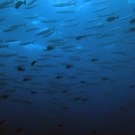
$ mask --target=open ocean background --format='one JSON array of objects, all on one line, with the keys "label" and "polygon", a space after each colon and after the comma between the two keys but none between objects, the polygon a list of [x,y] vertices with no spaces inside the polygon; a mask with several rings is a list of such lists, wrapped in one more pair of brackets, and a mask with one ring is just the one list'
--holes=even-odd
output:
[{"label": "open ocean background", "polygon": [[[135,0],[99,0],[89,0],[36,0],[30,5],[31,0],[26,0],[26,5],[22,4],[18,9],[13,8],[17,0],[0,0],[0,135],[88,135],[135,135],[135,22],[131,24],[130,20],[135,19]],[[54,4],[65,3],[65,2],[74,3],[69,6],[59,7]],[[106,20],[110,17],[117,17],[111,21]],[[3,6],[3,2],[10,2]],[[70,13],[60,13],[65,11]],[[44,34],[39,33],[44,30]]]}]

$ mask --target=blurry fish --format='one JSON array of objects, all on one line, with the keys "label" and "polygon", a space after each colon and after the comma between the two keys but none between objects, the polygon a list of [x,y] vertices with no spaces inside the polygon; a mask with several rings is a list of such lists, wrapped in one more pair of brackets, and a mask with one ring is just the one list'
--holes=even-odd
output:
[{"label": "blurry fish", "polygon": [[59,3],[52,5],[55,7],[64,7],[74,5],[76,5],[76,2],[74,1],[66,1],[68,2]]},{"label": "blurry fish", "polygon": [[106,2],[110,2],[112,0],[104,0],[100,1],[97,1],[96,3],[96,0],[93,4],[92,2],[92,5],[96,5],[105,3]]},{"label": "blurry fish", "polygon": [[0,45],[0,48],[8,48],[10,46],[6,45]]},{"label": "blurry fish", "polygon": [[60,19],[46,19],[44,20],[40,21],[43,23],[51,23],[60,22]]},{"label": "blurry fish", "polygon": [[18,42],[20,40],[16,39],[7,39],[9,40],[5,40],[5,42]]},{"label": "blurry fish", "polygon": [[48,28],[46,29],[45,29],[37,33],[36,36],[38,36],[46,34],[55,29],[53,28]]},{"label": "blurry fish", "polygon": [[25,32],[28,32],[33,31],[39,29],[39,27],[34,27],[32,28],[26,29]]},{"label": "blurry fish", "polygon": [[130,88],[134,88],[135,86],[135,85],[130,85],[129,89]]},{"label": "blurry fish", "polygon": [[46,42],[51,42],[52,43],[56,42],[60,43],[64,41],[64,39],[62,38],[54,38],[56,39],[51,39]]},{"label": "blurry fish", "polygon": [[36,63],[35,59],[31,64],[31,66],[34,66],[35,62]]},{"label": "blurry fish", "polygon": [[134,24],[135,22],[135,18],[134,18],[130,20],[130,24]]},{"label": "blurry fish", "polygon": [[59,129],[60,128],[63,127],[63,124],[58,124]]},{"label": "blurry fish", "polygon": [[27,5],[25,9],[30,9],[35,7],[40,6],[40,4],[36,4],[34,5],[28,6]]},{"label": "blurry fish", "polygon": [[110,7],[110,5],[107,5],[109,6],[105,6],[100,8],[95,9],[94,12],[98,12],[106,9]]},{"label": "blurry fish", "polygon": [[56,76],[56,80],[57,79],[63,78],[63,76]]},{"label": "blurry fish", "polygon": [[74,10],[58,10],[57,13],[74,13]]},{"label": "blurry fish", "polygon": [[84,81],[80,81],[80,83],[81,83],[83,84],[88,82]]},{"label": "blurry fish", "polygon": [[72,24],[63,26],[65,27],[69,28],[67,27],[73,27],[78,25],[80,23],[79,22]]},{"label": "blurry fish", "polygon": [[10,28],[16,28],[17,29],[19,27],[26,26],[27,23],[19,23],[21,24],[10,25],[9,29]]},{"label": "blurry fish", "polygon": [[11,27],[4,29],[3,32],[9,32],[17,29],[17,26],[16,28],[14,27]]},{"label": "blurry fish", "polygon": [[94,62],[100,60],[98,58],[95,58],[91,59],[91,62]]},{"label": "blurry fish", "polygon": [[118,19],[118,16],[113,16],[109,17],[105,20],[108,22],[115,21],[113,20]]},{"label": "blurry fish", "polygon": [[17,67],[17,70],[20,71],[25,71],[25,68],[19,67]]},{"label": "blurry fish", "polygon": [[37,15],[37,14],[33,16],[28,16],[24,18],[26,19],[33,19],[41,17],[41,15]]},{"label": "blurry fish", "polygon": [[47,46],[47,50],[49,51],[54,49],[54,46]]},{"label": "blurry fish", "polygon": [[119,18],[118,21],[120,21],[128,18],[134,15],[135,13],[131,13],[133,14],[130,14],[126,16]]},{"label": "blurry fish", "polygon": [[0,4],[0,9],[5,8],[12,7],[8,4],[10,4],[15,0],[7,0],[1,3]]},{"label": "blurry fish", "polygon": [[129,29],[129,32],[135,32],[135,27],[133,27]]},{"label": "blurry fish", "polygon": [[29,92],[32,94],[37,94],[37,92],[33,91]]},{"label": "blurry fish", "polygon": [[[87,20],[86,23],[93,22],[99,20],[99,18],[95,18],[93,19]],[[99,17],[99,15],[97,16]]]},{"label": "blurry fish", "polygon": [[43,35],[42,38],[45,38],[53,34],[54,34],[55,31],[52,31],[48,32],[48,33]]},{"label": "blurry fish", "polygon": [[6,121],[4,120],[2,120],[1,122],[0,120],[0,125],[4,125],[2,124]]},{"label": "blurry fish", "polygon": [[97,131],[94,129],[90,132],[93,134]]},{"label": "blurry fish", "polygon": [[86,35],[82,35],[84,36],[78,36],[77,35],[76,40],[79,40],[86,37]]},{"label": "blurry fish", "polygon": [[70,22],[76,20],[80,19],[79,18],[79,17],[74,18],[76,17],[64,20],[64,22]]},{"label": "blurry fish", "polygon": [[24,46],[33,44],[34,46],[34,41],[30,41],[26,42],[23,42],[18,45],[23,46]]},{"label": "blurry fish", "polygon": [[25,82],[31,80],[31,78],[24,78],[23,81]]},{"label": "blurry fish", "polygon": [[63,95],[64,94],[68,92],[68,90],[62,90]]},{"label": "blurry fish", "polygon": [[68,69],[74,66],[71,64],[67,64],[66,67]]},{"label": "blurry fish", "polygon": [[5,99],[9,98],[9,95],[4,94],[3,96],[2,94],[2,98]]},{"label": "blurry fish", "polygon": [[22,128],[20,128],[16,131],[19,132],[23,131],[22,130]]},{"label": "blurry fish", "polygon": [[26,0],[23,1],[19,0],[15,3],[15,8],[17,9],[23,4],[27,5],[26,4]]},{"label": "blurry fish", "polygon": [[63,110],[67,109],[69,107],[66,106],[61,107],[63,108]]},{"label": "blurry fish", "polygon": [[17,58],[24,59],[25,59],[29,56],[17,56]]},{"label": "blurry fish", "polygon": [[106,80],[110,80],[110,78],[104,77],[101,79],[105,81]]},{"label": "blurry fish", "polygon": [[38,0],[32,0],[26,5],[29,6],[36,2]]}]

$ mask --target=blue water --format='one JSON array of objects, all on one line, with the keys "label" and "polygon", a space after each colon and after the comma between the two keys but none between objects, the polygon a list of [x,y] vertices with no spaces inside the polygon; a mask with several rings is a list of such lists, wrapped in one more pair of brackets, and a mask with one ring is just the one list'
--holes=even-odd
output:
[{"label": "blue water", "polygon": [[[68,2],[74,3],[68,6],[58,7],[53,5],[67,2],[66,0],[38,0],[28,6],[36,6],[27,10],[28,5],[32,0],[26,0],[26,5],[22,3],[18,9],[14,8],[17,1],[8,0],[12,2],[3,6],[2,3],[7,0],[1,0],[0,3],[0,87],[0,135],[83,135],[135,135],[135,52],[135,20],[134,23],[129,22],[135,18],[135,5],[134,1],[122,0],[103,0],[99,1],[95,0],[73,0]],[[57,13],[63,11],[71,11],[71,13]],[[39,33],[44,30],[50,31],[43,34]],[[114,17],[114,20],[106,21],[112,17]],[[36,29],[30,31],[31,27]],[[47,47],[51,47],[50,51]],[[46,21],[52,21],[47,23]]]}]

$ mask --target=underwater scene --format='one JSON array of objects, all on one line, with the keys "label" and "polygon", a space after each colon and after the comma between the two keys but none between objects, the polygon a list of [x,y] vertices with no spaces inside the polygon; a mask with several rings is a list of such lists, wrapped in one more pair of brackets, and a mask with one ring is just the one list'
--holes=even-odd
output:
[{"label": "underwater scene", "polygon": [[135,135],[135,0],[0,0],[0,135]]}]

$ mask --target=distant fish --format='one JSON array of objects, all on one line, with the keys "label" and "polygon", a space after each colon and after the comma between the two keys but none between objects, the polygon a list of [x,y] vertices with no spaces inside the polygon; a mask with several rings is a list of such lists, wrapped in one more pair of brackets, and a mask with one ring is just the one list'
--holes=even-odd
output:
[{"label": "distant fish", "polygon": [[20,128],[16,131],[19,132],[23,131],[22,130],[22,128]]},{"label": "distant fish", "polygon": [[75,7],[76,3],[75,1],[66,1],[68,2],[59,3],[52,5],[55,7],[64,7],[74,5]]},{"label": "distant fish", "polygon": [[36,2],[38,0],[32,0],[28,3],[28,7],[29,6]]},{"label": "distant fish", "polygon": [[9,95],[5,94],[3,96],[2,94],[2,99],[6,99],[9,98]]},{"label": "distant fish", "polygon": [[103,77],[102,80],[104,81],[109,80],[111,79],[107,77]]},{"label": "distant fish", "polygon": [[92,62],[98,61],[100,59],[96,58],[92,58],[91,61]]},{"label": "distant fish", "polygon": [[68,64],[64,67],[66,67],[66,69],[68,69],[74,66],[72,64]]},{"label": "distant fish", "polygon": [[94,129],[90,132],[93,134],[97,131]]},{"label": "distant fish", "polygon": [[34,8],[38,6],[40,6],[40,4],[34,4],[36,5],[26,6],[25,9],[29,9]]},{"label": "distant fish", "polygon": [[63,78],[63,76],[56,76],[56,80],[57,79]]},{"label": "distant fish", "polygon": [[25,71],[25,68],[19,67],[17,67],[17,70],[20,71]]},{"label": "distant fish", "polygon": [[68,90],[63,90],[62,93],[64,94],[68,92]]},{"label": "distant fish", "polygon": [[133,27],[129,29],[129,32],[135,32],[135,27]]},{"label": "distant fish", "polygon": [[23,81],[25,82],[31,80],[31,78],[24,78]]},{"label": "distant fish", "polygon": [[26,0],[24,0],[24,2],[20,0],[18,0],[15,4],[15,8],[17,9],[23,4],[27,5],[26,4]]},{"label": "distant fish", "polygon": [[84,81],[80,81],[80,83],[81,83],[83,84],[88,82]]},{"label": "distant fish", "polygon": [[49,51],[54,49],[54,46],[47,46],[47,50]]},{"label": "distant fish", "polygon": [[37,61],[33,61],[31,64],[31,66],[35,66],[34,65],[36,62]]},{"label": "distant fish", "polygon": [[4,125],[2,124],[6,121],[4,120],[2,120],[1,122],[0,120],[0,125]]},{"label": "distant fish", "polygon": [[130,85],[129,89],[130,88],[134,88],[135,85]]},{"label": "distant fish", "polygon": [[78,36],[77,35],[76,40],[79,40],[86,37],[86,35],[82,35],[84,36]]},{"label": "distant fish", "polygon": [[135,22],[135,18],[134,18],[130,20],[130,24],[134,24]]},{"label": "distant fish", "polygon": [[37,94],[37,92],[33,91],[29,92],[32,94]]},{"label": "distant fish", "polygon": [[113,17],[109,17],[105,20],[108,22],[115,21],[113,20],[118,19],[118,16],[111,16]]}]

